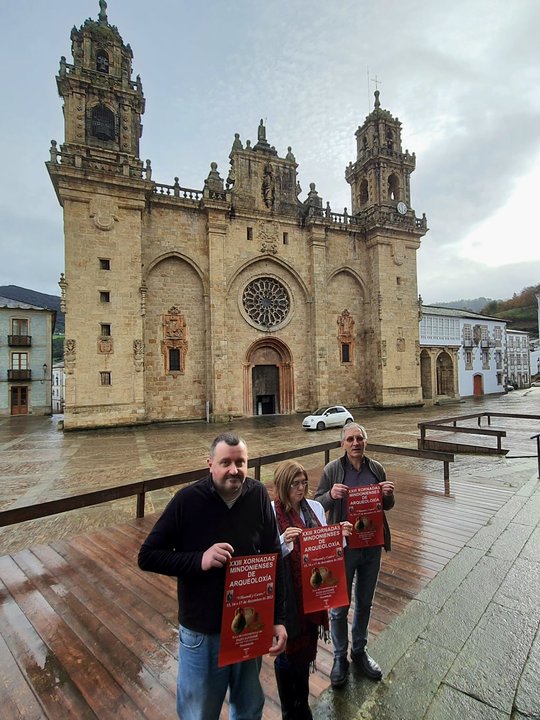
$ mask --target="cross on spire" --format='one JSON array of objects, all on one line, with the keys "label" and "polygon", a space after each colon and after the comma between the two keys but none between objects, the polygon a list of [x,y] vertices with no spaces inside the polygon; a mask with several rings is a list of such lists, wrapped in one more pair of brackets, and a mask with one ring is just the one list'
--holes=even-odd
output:
[{"label": "cross on spire", "polygon": [[378,85],[382,84],[382,81],[378,80],[378,78],[376,74],[375,77],[371,79],[371,82],[374,82],[376,86],[376,90],[378,90]]}]

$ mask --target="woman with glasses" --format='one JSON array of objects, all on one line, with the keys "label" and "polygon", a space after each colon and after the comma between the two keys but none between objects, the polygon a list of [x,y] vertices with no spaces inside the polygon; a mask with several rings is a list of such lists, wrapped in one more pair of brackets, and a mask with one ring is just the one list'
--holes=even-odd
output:
[{"label": "woman with glasses", "polygon": [[[274,475],[274,500],[272,504],[276,516],[284,562],[284,571],[286,590],[286,626],[288,637],[286,652],[277,657],[274,664],[276,680],[281,703],[283,720],[312,720],[312,714],[308,704],[310,666],[314,667],[319,636],[328,639],[328,616],[326,611],[303,613],[301,574],[300,536],[304,529],[326,525],[325,512],[320,502],[308,499],[308,480],[306,471],[301,464],[293,460],[285,460],[276,467]],[[342,523],[344,534],[349,534],[352,527],[349,523]]]}]

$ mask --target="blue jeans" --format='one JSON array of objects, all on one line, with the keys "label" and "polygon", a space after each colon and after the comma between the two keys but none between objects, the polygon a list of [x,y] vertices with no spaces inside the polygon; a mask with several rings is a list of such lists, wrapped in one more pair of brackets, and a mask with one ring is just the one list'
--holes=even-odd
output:
[{"label": "blue jeans", "polygon": [[230,720],[261,720],[265,698],[260,684],[259,675],[261,664],[261,658],[246,661],[219,668],[217,664],[220,644],[220,634],[205,635],[179,626],[179,648],[177,690],[177,715],[182,720],[218,720],[227,691],[229,688]]},{"label": "blue jeans", "polygon": [[[355,606],[352,627],[352,653],[359,653],[366,648],[368,637],[368,627],[373,597],[377,582],[381,559],[381,547],[357,548],[352,548],[345,547],[345,564],[348,594],[350,599],[354,579],[356,575],[355,588]],[[335,657],[346,657],[348,646],[348,617],[349,605],[330,610],[330,628]]]}]

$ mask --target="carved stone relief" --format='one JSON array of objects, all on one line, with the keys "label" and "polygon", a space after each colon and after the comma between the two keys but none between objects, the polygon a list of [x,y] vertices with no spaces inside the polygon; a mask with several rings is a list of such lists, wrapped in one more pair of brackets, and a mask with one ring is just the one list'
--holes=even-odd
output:
[{"label": "carved stone relief", "polygon": [[392,246],[392,253],[393,261],[395,265],[400,266],[404,263],[405,255],[402,244],[396,240]]},{"label": "carved stone relief", "polygon": [[396,340],[396,348],[398,352],[405,352],[405,339],[403,336],[403,330],[402,326],[397,328],[398,334],[398,336]]},{"label": "carved stone relief", "polygon": [[338,337],[341,342],[352,342],[354,339],[354,332],[355,320],[346,308],[337,319],[338,329]]},{"label": "carved stone relief", "polygon": [[119,222],[119,219],[115,213],[111,202],[105,199],[95,200],[90,201],[89,216],[93,222],[94,226],[98,229],[104,231],[109,231],[113,229],[115,222]]},{"label": "carved stone relief", "polygon": [[136,372],[141,372],[144,368],[144,343],[142,339],[135,339],[133,342],[133,349],[134,363]]},{"label": "carved stone relief", "polygon": [[259,230],[258,234],[261,239],[261,245],[260,252],[269,254],[276,255],[278,251],[278,245],[279,229],[277,223],[267,222],[259,222]]},{"label": "carved stone relief", "polygon": [[[187,332],[187,328],[184,317],[177,306],[174,306],[169,309],[168,313],[163,316],[163,330],[162,351],[164,355],[165,369],[166,373],[181,373],[185,372],[185,357],[188,349]],[[171,363],[171,359],[176,354],[170,351],[178,351],[178,367],[173,367]]]},{"label": "carved stone relief", "polygon": [[76,361],[76,340],[72,339],[66,339],[64,345],[64,358],[66,373],[72,375]]},{"label": "carved stone relief", "polygon": [[98,340],[98,353],[105,354],[109,354],[113,353],[113,341],[112,337],[100,337]]}]

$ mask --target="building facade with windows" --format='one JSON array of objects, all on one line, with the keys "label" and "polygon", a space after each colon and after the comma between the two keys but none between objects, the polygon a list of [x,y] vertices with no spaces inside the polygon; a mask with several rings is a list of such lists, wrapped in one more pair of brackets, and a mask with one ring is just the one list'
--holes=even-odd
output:
[{"label": "building facade with windows", "polygon": [[64,412],[65,399],[65,380],[64,363],[54,363],[52,371],[52,412],[55,414],[59,414]]},{"label": "building facade with windows", "polygon": [[393,407],[421,404],[416,254],[427,228],[426,217],[417,218],[411,206],[410,178],[417,158],[402,148],[401,122],[381,106],[377,90],[373,110],[356,131],[356,156],[344,172],[351,189],[351,210],[336,214],[312,184],[304,199],[297,178],[297,164],[291,148],[280,154],[269,141],[261,119],[254,144],[235,135],[229,155],[230,165],[223,180],[214,162],[201,189],[183,188],[178,177],[169,185],[154,180],[150,161],[140,158],[139,145],[145,101],[140,77],[132,78],[133,53],[100,5],[99,17],[71,31],[72,63],[62,56],[56,85],[64,104],[64,141],[52,141],[47,167],[64,216],[65,270],[60,282],[66,319],[64,363],[66,372],[65,429],[210,417],[217,420],[263,413],[292,413],[326,405]]},{"label": "building facade with windows", "polygon": [[52,337],[56,315],[55,311],[1,297],[0,298],[0,415],[25,415],[30,414],[45,415],[51,413],[51,387]]},{"label": "building facade with windows", "polygon": [[530,386],[531,376],[531,362],[529,332],[507,329],[507,337],[505,363],[506,378],[506,382],[516,388],[523,388]]},{"label": "building facade with windows", "polygon": [[423,305],[420,326],[420,359],[423,400],[434,403],[447,399],[500,393],[504,392],[506,347],[506,321],[496,318],[457,309]]}]

